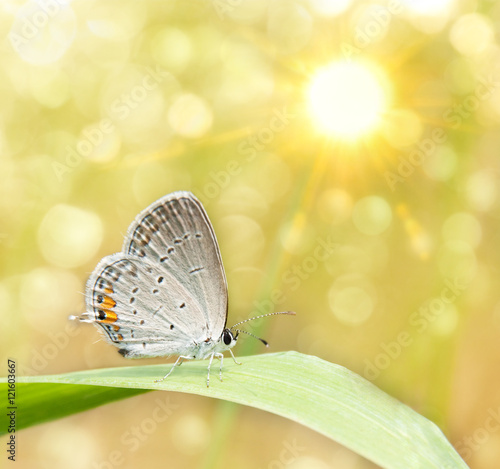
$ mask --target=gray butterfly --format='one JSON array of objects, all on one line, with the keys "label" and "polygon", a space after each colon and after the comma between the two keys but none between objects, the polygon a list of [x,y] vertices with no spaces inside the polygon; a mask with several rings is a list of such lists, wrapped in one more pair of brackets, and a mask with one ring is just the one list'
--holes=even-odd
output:
[{"label": "gray butterfly", "polygon": [[230,328],[226,328],[228,309],[227,283],[218,244],[208,216],[200,202],[189,192],[180,191],[166,195],[141,212],[130,226],[124,241],[122,251],[103,258],[90,276],[86,286],[86,312],[79,316],[70,318],[94,324],[103,331],[106,340],[119,348],[119,353],[128,358],[141,358],[180,355],[163,381],[185,359],[201,359],[210,358],[208,367],[207,386],[210,378],[210,368],[214,357],[220,359],[219,377],[222,382],[223,352],[229,351],[238,365],[231,348],[236,344],[240,332],[256,337],[267,346],[265,341],[246,331],[234,328],[239,325],[253,319],[276,314],[296,314],[289,311],[266,314],[240,322]]}]

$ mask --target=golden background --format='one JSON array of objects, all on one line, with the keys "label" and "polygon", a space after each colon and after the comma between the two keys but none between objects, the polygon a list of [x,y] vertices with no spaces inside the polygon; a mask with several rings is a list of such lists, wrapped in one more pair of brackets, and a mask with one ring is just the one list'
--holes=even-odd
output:
[{"label": "golden background", "polygon": [[[499,275],[500,89],[499,4],[493,1],[453,0],[322,1],[316,0],[91,1],[3,1],[0,7],[1,46],[0,221],[2,356],[15,358],[23,374],[46,374],[103,367],[161,363],[165,360],[126,361],[89,326],[71,324],[66,317],[84,311],[83,291],[86,279],[101,257],[120,250],[124,233],[136,214],[156,199],[175,190],[190,190],[203,202],[217,234],[228,279],[230,298],[229,325],[264,311],[295,310],[298,316],[271,318],[258,328],[271,345],[269,351],[295,350],[349,367],[438,424],[472,468],[497,468],[500,457],[499,340],[500,328]],[[19,432],[18,468],[170,467],[371,468],[376,466],[304,427],[249,407],[228,415],[222,403],[200,397],[156,392]],[[235,355],[268,351],[251,338],[241,338]]]}]

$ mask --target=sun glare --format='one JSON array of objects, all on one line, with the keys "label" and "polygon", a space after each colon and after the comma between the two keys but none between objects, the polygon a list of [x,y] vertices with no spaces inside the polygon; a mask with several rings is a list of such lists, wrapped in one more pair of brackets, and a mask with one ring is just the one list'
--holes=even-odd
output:
[{"label": "sun glare", "polygon": [[431,15],[436,14],[450,10],[452,8],[454,1],[452,0],[403,0],[403,6],[407,6],[410,10],[418,14],[427,15]]},{"label": "sun glare", "polygon": [[308,96],[310,112],[315,123],[322,132],[330,135],[349,140],[354,139],[375,129],[380,122],[380,118],[387,105],[387,95],[379,76],[366,65],[354,62],[336,62],[318,71],[310,83]]}]

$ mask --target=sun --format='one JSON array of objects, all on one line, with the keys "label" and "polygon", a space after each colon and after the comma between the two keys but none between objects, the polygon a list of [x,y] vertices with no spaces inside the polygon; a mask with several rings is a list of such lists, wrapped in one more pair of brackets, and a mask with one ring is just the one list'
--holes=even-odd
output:
[{"label": "sun", "polygon": [[333,63],[321,69],[313,76],[308,89],[308,100],[310,113],[315,124],[323,133],[346,140],[353,140],[376,129],[379,125],[383,114],[387,107],[388,98],[385,84],[381,72],[363,63],[342,61]]}]

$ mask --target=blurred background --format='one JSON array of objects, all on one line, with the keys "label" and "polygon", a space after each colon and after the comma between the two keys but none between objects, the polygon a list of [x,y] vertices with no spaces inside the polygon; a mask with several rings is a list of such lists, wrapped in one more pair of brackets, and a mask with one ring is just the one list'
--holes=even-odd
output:
[{"label": "blurred background", "polygon": [[[294,349],[348,367],[438,424],[472,469],[497,468],[500,457],[500,356],[499,247],[500,50],[499,43],[500,5],[495,1],[427,0],[334,1],[318,0],[222,0],[174,1],[10,0],[1,3],[0,142],[0,286],[2,357],[15,357],[22,374],[47,374],[95,368],[161,363],[165,360],[127,361],[101,339],[95,327],[70,324],[66,317],[84,311],[83,293],[86,279],[101,257],[120,250],[125,231],[137,213],[156,199],[175,190],[191,190],[204,204],[217,234],[228,279],[230,299],[229,324],[266,311],[296,310],[297,317],[272,318],[254,328],[272,344],[267,351],[253,339],[240,340],[236,355]],[[17,468],[51,468],[212,467],[316,469],[375,468],[373,464],[300,425],[251,408],[239,408],[198,396],[158,393],[147,394],[20,432]]]}]

